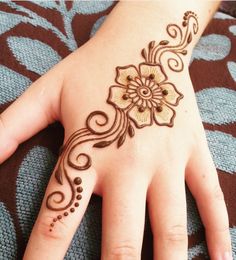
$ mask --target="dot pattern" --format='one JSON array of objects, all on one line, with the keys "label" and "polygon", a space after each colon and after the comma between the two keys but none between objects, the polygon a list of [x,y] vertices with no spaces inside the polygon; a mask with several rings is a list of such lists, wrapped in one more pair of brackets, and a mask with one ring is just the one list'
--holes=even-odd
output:
[{"label": "dot pattern", "polygon": [[[73,206],[69,208],[69,211],[65,211],[61,214],[58,214],[56,218],[53,218],[53,220],[51,224],[50,223],[50,227],[49,231],[52,232],[56,222],[59,221],[60,221],[64,218],[62,217],[67,217],[70,213],[74,213],[75,212],[75,208],[77,208],[79,207],[79,203],[78,202],[74,202],[74,208]],[[80,185],[82,184],[82,179],[80,177],[76,177],[73,182],[74,184],[74,189],[76,190],[77,194],[75,198],[75,200],[81,200],[82,198],[81,192],[82,194],[83,189]]]}]

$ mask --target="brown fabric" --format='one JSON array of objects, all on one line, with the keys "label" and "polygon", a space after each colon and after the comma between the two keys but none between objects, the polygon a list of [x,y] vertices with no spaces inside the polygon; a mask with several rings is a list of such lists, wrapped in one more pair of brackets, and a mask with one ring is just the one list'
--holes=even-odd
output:
[{"label": "brown fabric", "polygon": [[[58,154],[58,150],[63,140],[63,129],[59,122],[50,126],[19,146],[16,152],[5,162],[0,167],[0,181],[1,185],[0,194],[0,202],[3,202],[12,217],[14,226],[16,231],[17,247],[17,259],[21,259],[26,246],[26,242],[23,237],[22,231],[16,206],[16,185],[20,167],[24,158],[32,148],[39,145],[48,148],[56,157]],[[213,19],[205,31],[203,36],[207,36],[213,34],[224,35],[231,41],[231,49],[228,55],[222,59],[214,60],[199,59],[195,58],[190,67],[190,73],[196,93],[204,89],[217,86],[227,88],[235,91],[236,84],[227,67],[227,61],[236,61],[236,37],[229,30],[229,26],[236,25],[236,20]],[[33,82],[41,76],[18,61],[9,47],[8,40],[9,36],[26,37],[32,39],[36,39],[48,45],[54,50],[63,58],[67,56],[71,51],[51,30],[47,30],[39,26],[35,26],[29,23],[21,22],[0,35],[0,45],[1,49],[0,64],[28,78]],[[72,20],[72,27],[78,47],[88,41],[93,26],[98,19],[111,11],[115,3],[103,11],[91,14],[81,14],[77,13]],[[230,227],[236,226],[236,210],[235,206],[236,188],[236,175],[222,170],[218,170],[221,185],[224,193],[230,220]],[[66,33],[61,14],[54,9],[43,7],[29,1],[13,1],[19,6],[24,7],[45,18],[64,34]],[[205,129],[229,134],[236,138],[236,126],[234,121],[230,123],[220,124],[204,123]],[[152,259],[152,238],[150,224],[147,222],[144,239],[142,259]],[[204,239],[204,229],[201,228],[189,237],[189,248],[201,243]],[[24,12],[15,10],[6,2],[0,2],[0,11],[10,14],[18,14],[27,16]],[[94,195],[90,203],[95,206],[101,204],[101,199]],[[0,104],[0,112],[4,111],[13,101],[8,101]],[[203,253],[199,253],[194,259],[204,259],[205,257]],[[72,8],[72,2],[66,2],[67,11]],[[99,256],[89,258],[90,259],[99,259]],[[88,259],[88,258],[75,258],[78,259]]]},{"label": "brown fabric", "polygon": [[220,8],[220,12],[221,11],[225,13],[233,16],[236,17],[236,1],[230,1],[226,0],[228,1],[222,1]]}]

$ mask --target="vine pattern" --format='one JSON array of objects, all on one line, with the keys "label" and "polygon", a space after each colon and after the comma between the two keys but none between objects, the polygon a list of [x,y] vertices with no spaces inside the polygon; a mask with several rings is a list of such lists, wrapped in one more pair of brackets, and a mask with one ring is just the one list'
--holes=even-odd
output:
[{"label": "vine pattern", "polygon": [[199,28],[197,16],[193,11],[186,11],[183,17],[182,27],[176,24],[169,24],[166,29],[167,33],[172,38],[173,43],[168,40],[162,40],[157,45],[154,40],[148,44],[148,48],[141,51],[141,54],[145,61],[137,67],[133,65],[129,65],[122,67],[116,67],[116,77],[115,81],[118,85],[112,85],[109,89],[109,95],[107,101],[115,110],[115,115],[109,127],[109,116],[104,111],[95,111],[90,113],[87,118],[85,123],[85,127],[74,132],[69,138],[60,151],[60,156],[54,172],[55,181],[60,185],[68,184],[70,188],[70,194],[68,199],[65,193],[59,190],[53,192],[48,195],[46,199],[46,207],[50,210],[63,212],[57,215],[50,224],[50,230],[51,232],[56,222],[74,212],[76,207],[79,207],[79,202],[82,198],[82,179],[79,177],[72,178],[68,173],[68,168],[72,168],[79,171],[84,171],[90,168],[92,164],[92,160],[89,154],[83,152],[77,153],[78,147],[85,143],[91,142],[95,148],[104,148],[116,142],[118,148],[124,144],[127,136],[134,137],[135,133],[135,128],[141,128],[152,125],[154,123],[160,126],[164,126],[173,127],[176,114],[173,108],[177,106],[184,95],[178,91],[173,83],[169,82],[162,64],[167,64],[169,69],[175,72],[181,72],[184,67],[182,56],[187,54],[186,47],[192,42],[193,36],[197,34]]}]

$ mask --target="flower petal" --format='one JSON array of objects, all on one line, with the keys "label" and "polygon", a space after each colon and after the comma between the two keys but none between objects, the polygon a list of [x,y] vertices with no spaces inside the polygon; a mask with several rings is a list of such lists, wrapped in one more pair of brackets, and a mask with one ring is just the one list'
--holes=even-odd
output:
[{"label": "flower petal", "polygon": [[127,89],[127,93],[136,93],[137,95],[137,91],[135,89],[129,88]]},{"label": "flower petal", "polygon": [[151,74],[154,74],[155,76],[154,80],[158,83],[160,83],[166,80],[167,78],[166,74],[165,74],[161,65],[155,65],[146,63],[142,63],[139,65],[139,69],[142,76],[147,77]]},{"label": "flower petal", "polygon": [[150,83],[149,87],[152,89],[154,89],[155,86],[157,86],[154,81],[150,81]]},{"label": "flower petal", "polygon": [[133,92],[135,93],[131,93],[128,95],[132,98],[136,97],[137,96],[137,92]]},{"label": "flower petal", "polygon": [[164,98],[165,102],[166,102],[172,105],[177,106],[181,98],[182,100],[183,96],[180,92],[179,93],[175,86],[171,83],[164,83],[163,85],[162,83],[160,87],[164,90],[167,90],[168,92],[168,94],[163,96],[165,97]]},{"label": "flower petal", "polygon": [[116,77],[115,81],[119,84],[126,86],[129,82],[129,80],[127,78],[128,74],[129,75],[134,79],[139,76],[139,74],[135,66],[131,65],[127,65],[129,66],[119,67],[117,67],[116,70]]},{"label": "flower petal", "polygon": [[136,77],[135,80],[138,85],[141,86],[145,85],[145,81],[144,83],[140,78]]},{"label": "flower petal", "polygon": [[140,98],[137,102],[136,104],[139,106],[141,106],[143,102],[144,101]]},{"label": "flower petal", "polygon": [[141,128],[145,126],[148,126],[152,124],[151,111],[151,109],[147,107],[145,108],[144,112],[139,112],[138,107],[139,106],[133,106],[129,111],[128,113],[129,117],[133,120],[136,126],[136,127]]},{"label": "flower petal", "polygon": [[139,78],[137,76],[135,79],[130,81],[129,84],[129,86],[132,86],[136,88],[140,86],[140,84],[134,80]]},{"label": "flower petal", "polygon": [[160,112],[158,112],[155,108],[153,111],[154,116],[153,116],[156,123],[157,124],[159,125],[172,127],[173,126],[173,122],[175,115],[175,111],[167,105],[163,104],[162,107],[163,110]]},{"label": "flower petal", "polygon": [[125,87],[117,86],[112,86],[110,87],[109,96],[107,102],[112,104],[122,109],[124,109],[128,107],[132,102],[132,100],[133,99],[129,98],[125,100],[122,96],[126,93],[126,89]]}]

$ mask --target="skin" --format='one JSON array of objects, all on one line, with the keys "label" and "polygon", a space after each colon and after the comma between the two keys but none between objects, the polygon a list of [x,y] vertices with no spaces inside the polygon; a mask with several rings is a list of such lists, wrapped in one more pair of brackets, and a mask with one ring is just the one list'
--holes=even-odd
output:
[{"label": "skin", "polygon": [[[82,173],[72,169],[68,170],[71,176],[80,176],[83,181],[83,198],[78,209],[65,220],[57,222],[52,232],[49,231],[49,225],[57,213],[46,208],[46,199],[49,194],[58,189],[58,184],[53,176],[50,180],[40,212],[31,234],[29,242],[24,256],[24,260],[51,259],[62,259],[83,216],[92,193],[98,194],[103,197],[102,259],[140,259],[143,234],[146,200],[148,205],[154,240],[154,258],[164,260],[175,259],[180,260],[187,259],[187,242],[185,180],[196,201],[206,232],[207,245],[212,260],[231,259],[231,248],[227,210],[215,167],[208,148],[191,81],[188,71],[188,63],[194,46],[218,5],[218,2],[178,1],[173,11],[172,2],[120,2],[112,11],[101,28],[92,39],[67,57],[29,87],[27,91],[0,115],[0,139],[1,147],[0,162],[6,160],[16,149],[18,145],[51,123],[57,120],[61,122],[65,129],[65,143],[71,134],[84,126],[86,118],[92,111],[99,110],[105,111],[113,119],[114,111],[110,105],[105,102],[108,94],[109,86],[114,83],[115,67],[119,65],[137,64],[141,62],[140,51],[153,39],[159,41],[167,38],[166,27],[169,23],[181,24],[184,11],[191,10],[198,14],[200,31],[188,48],[188,54],[183,58],[184,70],[180,73],[168,72],[168,77],[184,96],[179,105],[175,110],[177,114],[173,128],[154,125],[136,130],[135,138],[128,138],[118,150],[115,144],[102,149],[93,149],[88,145],[83,146],[83,151],[92,154],[93,164],[89,169]],[[64,185],[61,189],[65,194],[71,191]]]}]

